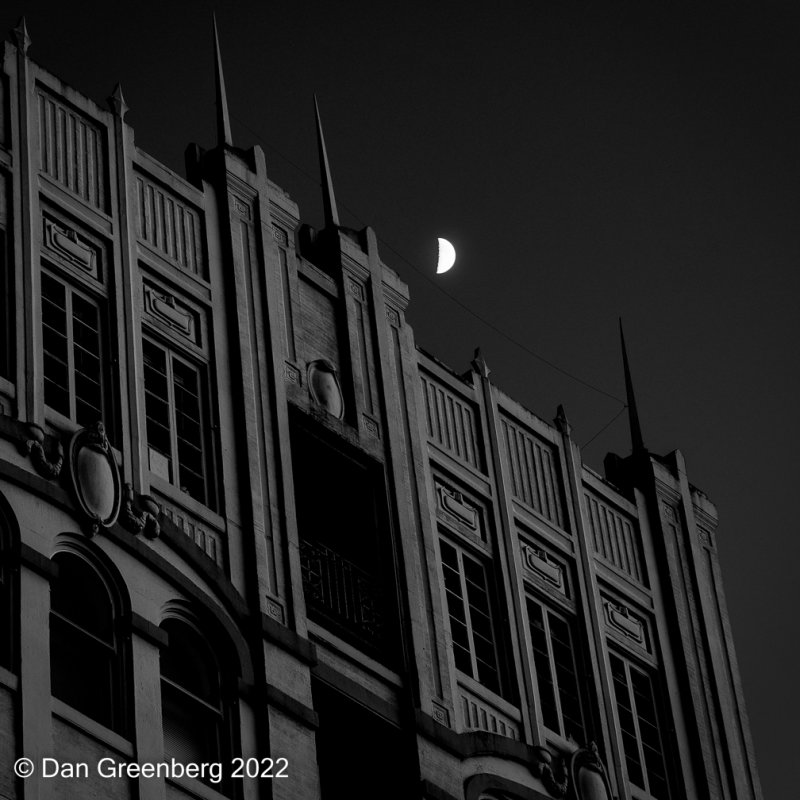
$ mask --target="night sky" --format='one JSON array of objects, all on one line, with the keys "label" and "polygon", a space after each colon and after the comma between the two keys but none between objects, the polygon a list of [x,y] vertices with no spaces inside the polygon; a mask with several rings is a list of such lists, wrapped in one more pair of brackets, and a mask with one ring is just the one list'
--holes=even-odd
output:
[{"label": "night sky", "polygon": [[[718,540],[727,597],[765,798],[796,797],[800,544],[796,510],[798,422],[798,268],[800,264],[800,7],[795,3],[497,2],[263,2],[216,5],[235,143],[264,147],[270,177],[299,202],[303,221],[322,226],[312,98],[318,95],[342,223],[376,228],[383,259],[410,284],[410,317],[419,345],[461,373],[480,345],[498,386],[547,420],[563,402],[587,464],[601,471],[604,453],[630,451],[625,413],[597,435],[622,407],[624,392],[616,318],[623,316],[646,445],[656,454],[682,449],[691,481],[711,497],[721,514]],[[187,143],[215,144],[211,2],[23,3],[7,0],[0,11],[0,31],[7,32],[26,14],[35,60],[100,104],[121,81],[138,146],[181,173]],[[450,238],[459,253],[456,267],[445,276],[435,277],[436,240]]]}]

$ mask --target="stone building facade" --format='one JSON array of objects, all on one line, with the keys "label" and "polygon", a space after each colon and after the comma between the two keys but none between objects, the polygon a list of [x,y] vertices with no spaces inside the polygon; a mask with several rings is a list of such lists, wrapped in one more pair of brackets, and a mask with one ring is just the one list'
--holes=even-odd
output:
[{"label": "stone building facade", "polygon": [[[297,205],[270,178],[262,150],[238,150],[232,141],[217,47],[218,145],[188,148],[185,179],[136,148],[120,88],[102,109],[32,62],[24,21],[4,45],[0,109],[0,798],[286,799],[394,797],[445,800],[761,798],[720,578],[714,505],[688,481],[680,452],[656,457],[641,442],[627,367],[634,454],[606,459],[606,478],[584,466],[563,410],[549,424],[496,388],[479,352],[469,373],[459,376],[417,348],[406,318],[408,288],[381,259],[373,230],[347,230],[339,222],[321,126],[317,117],[326,225],[318,231],[302,223]],[[137,776],[119,764],[172,765],[169,772]],[[220,774],[181,774],[176,765],[222,764]],[[14,776],[14,761],[30,757],[36,772],[25,780]],[[70,765],[88,764],[86,775],[63,772]]]}]

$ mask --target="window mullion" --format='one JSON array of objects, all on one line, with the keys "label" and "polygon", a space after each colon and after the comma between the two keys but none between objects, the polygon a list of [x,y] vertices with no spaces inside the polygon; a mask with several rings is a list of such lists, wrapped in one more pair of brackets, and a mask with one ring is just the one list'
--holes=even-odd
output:
[{"label": "window mullion", "polygon": [[70,287],[63,283],[65,293],[65,309],[66,319],[65,332],[67,337],[68,381],[68,393],[69,399],[70,419],[77,420],[77,404],[75,380],[75,349],[74,328],[73,305],[73,293]]},{"label": "window mullion", "polygon": [[180,466],[178,458],[177,425],[177,411],[173,364],[174,356],[170,351],[164,349],[168,399],[168,409],[170,428],[170,440],[172,471],[172,483],[179,488],[181,487],[180,472]]},{"label": "window mullion", "polygon": [[633,723],[635,730],[636,740],[644,786],[643,788],[650,794],[648,770],[644,752],[642,735],[639,724],[639,713],[636,701],[633,685],[633,679],[631,674],[633,667],[627,661],[623,660],[623,664],[625,669],[627,687],[629,695]]},{"label": "window mullion", "polygon": [[561,702],[555,658],[552,642],[550,612],[546,606],[541,605],[544,627],[545,639],[548,651],[548,658],[550,666],[551,679],[553,688],[553,699],[555,704],[558,723],[560,728],[559,733],[564,735],[564,721],[561,706]]},{"label": "window mullion", "polygon": [[479,674],[473,630],[473,624],[471,616],[471,610],[466,582],[465,554],[459,548],[455,548],[458,559],[459,569],[459,573],[467,633],[470,649],[470,657],[472,668],[472,676],[475,680],[479,680]]}]

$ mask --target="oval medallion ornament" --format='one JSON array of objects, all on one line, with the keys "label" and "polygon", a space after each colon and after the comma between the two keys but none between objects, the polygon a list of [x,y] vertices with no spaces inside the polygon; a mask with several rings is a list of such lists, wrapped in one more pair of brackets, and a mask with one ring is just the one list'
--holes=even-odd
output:
[{"label": "oval medallion ornament", "polygon": [[308,367],[307,379],[310,393],[314,401],[330,414],[338,419],[343,418],[344,408],[342,394],[335,368],[327,360],[321,359],[310,363]]},{"label": "oval medallion ornament", "polygon": [[76,504],[84,519],[86,531],[92,536],[102,528],[108,528],[115,523],[120,510],[121,496],[121,484],[118,469],[102,423],[98,422],[94,425],[78,431],[71,439],[69,449],[70,482]]},{"label": "oval medallion ornament", "polygon": [[575,752],[571,758],[570,769],[571,777],[576,796],[581,800],[612,800],[612,794],[611,789],[606,772],[595,743],[591,741],[588,746],[582,748]]}]

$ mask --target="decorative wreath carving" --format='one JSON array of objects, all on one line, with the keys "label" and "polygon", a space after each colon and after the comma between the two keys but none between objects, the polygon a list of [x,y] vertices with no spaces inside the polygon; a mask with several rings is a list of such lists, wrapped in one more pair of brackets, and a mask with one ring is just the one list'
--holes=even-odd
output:
[{"label": "decorative wreath carving", "polygon": [[554,759],[550,751],[543,747],[536,747],[535,773],[549,793],[557,798],[565,798],[569,784],[569,780],[566,767],[562,759]]},{"label": "decorative wreath carving", "polygon": [[150,540],[158,537],[160,533],[160,525],[158,519],[160,512],[160,507],[150,496],[140,496],[138,504],[136,503],[135,494],[130,483],[125,483],[123,493],[123,504],[119,519],[121,525],[127,530],[135,535],[143,535]]},{"label": "decorative wreath carving", "polygon": [[35,469],[43,478],[54,479],[59,476],[64,462],[64,451],[60,442],[51,436],[53,454],[48,454],[46,447],[47,441],[44,431],[40,426],[34,423],[28,423],[25,427],[25,431],[19,440],[18,449],[24,455],[30,458]]}]

